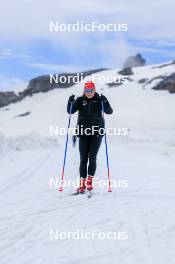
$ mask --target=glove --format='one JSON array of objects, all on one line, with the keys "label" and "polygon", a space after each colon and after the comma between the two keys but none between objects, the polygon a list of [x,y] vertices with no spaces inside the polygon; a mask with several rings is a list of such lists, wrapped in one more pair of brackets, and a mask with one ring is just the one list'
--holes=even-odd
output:
[{"label": "glove", "polygon": [[105,102],[103,103],[108,102],[107,98],[103,95],[101,95],[101,101]]},{"label": "glove", "polygon": [[69,98],[69,102],[74,102],[75,98],[74,100],[75,96],[75,95],[72,94]]}]

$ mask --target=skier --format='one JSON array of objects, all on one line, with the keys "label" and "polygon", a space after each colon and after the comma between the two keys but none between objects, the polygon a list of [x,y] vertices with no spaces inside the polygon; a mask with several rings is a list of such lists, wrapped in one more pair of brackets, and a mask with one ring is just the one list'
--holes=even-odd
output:
[{"label": "skier", "polygon": [[[99,150],[102,140],[102,136],[99,129],[105,129],[104,119],[102,113],[102,100],[104,107],[104,112],[107,114],[112,114],[113,111],[107,99],[104,95],[99,95],[96,91],[94,82],[86,82],[84,86],[84,91],[83,95],[75,100],[75,95],[70,95],[67,106],[67,112],[73,114],[78,111],[77,133],[77,137],[79,137],[80,166],[79,168],[80,176],[80,184],[76,194],[81,193],[85,193],[86,189],[90,192],[93,188],[93,179],[96,169],[96,162],[97,154]],[[88,164],[88,169],[86,168]]]}]

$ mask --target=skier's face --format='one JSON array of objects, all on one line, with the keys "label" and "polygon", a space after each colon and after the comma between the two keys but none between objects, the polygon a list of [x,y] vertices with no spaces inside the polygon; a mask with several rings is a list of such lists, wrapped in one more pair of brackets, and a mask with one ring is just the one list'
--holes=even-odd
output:
[{"label": "skier's face", "polygon": [[86,89],[88,90],[84,89],[86,90],[84,91],[87,98],[89,98],[89,99],[93,97],[95,93],[95,90],[93,89]]}]

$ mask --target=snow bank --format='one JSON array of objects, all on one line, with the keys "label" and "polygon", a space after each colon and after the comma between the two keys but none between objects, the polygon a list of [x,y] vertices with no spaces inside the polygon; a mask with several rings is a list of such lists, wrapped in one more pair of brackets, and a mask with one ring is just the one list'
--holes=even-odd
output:
[{"label": "snow bank", "polygon": [[6,153],[10,151],[14,151],[30,150],[42,148],[52,148],[60,146],[57,138],[48,138],[40,137],[37,133],[33,133],[26,135],[17,136],[13,137],[7,137],[2,133],[0,133],[0,154]]}]

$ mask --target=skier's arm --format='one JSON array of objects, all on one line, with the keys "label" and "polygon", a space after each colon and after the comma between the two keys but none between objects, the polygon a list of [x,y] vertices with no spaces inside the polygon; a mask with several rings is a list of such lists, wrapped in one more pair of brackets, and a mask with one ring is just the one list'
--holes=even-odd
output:
[{"label": "skier's arm", "polygon": [[101,101],[103,101],[104,111],[106,114],[112,114],[113,112],[113,110],[109,102],[105,96],[103,95],[101,95]]},{"label": "skier's arm", "polygon": [[[76,100],[74,99],[75,95],[74,95],[70,96],[70,97],[68,101],[67,107],[67,111],[70,115],[70,110],[72,115],[73,114],[79,109],[79,103],[77,98]],[[72,111],[71,108],[71,103],[72,105]]]}]

